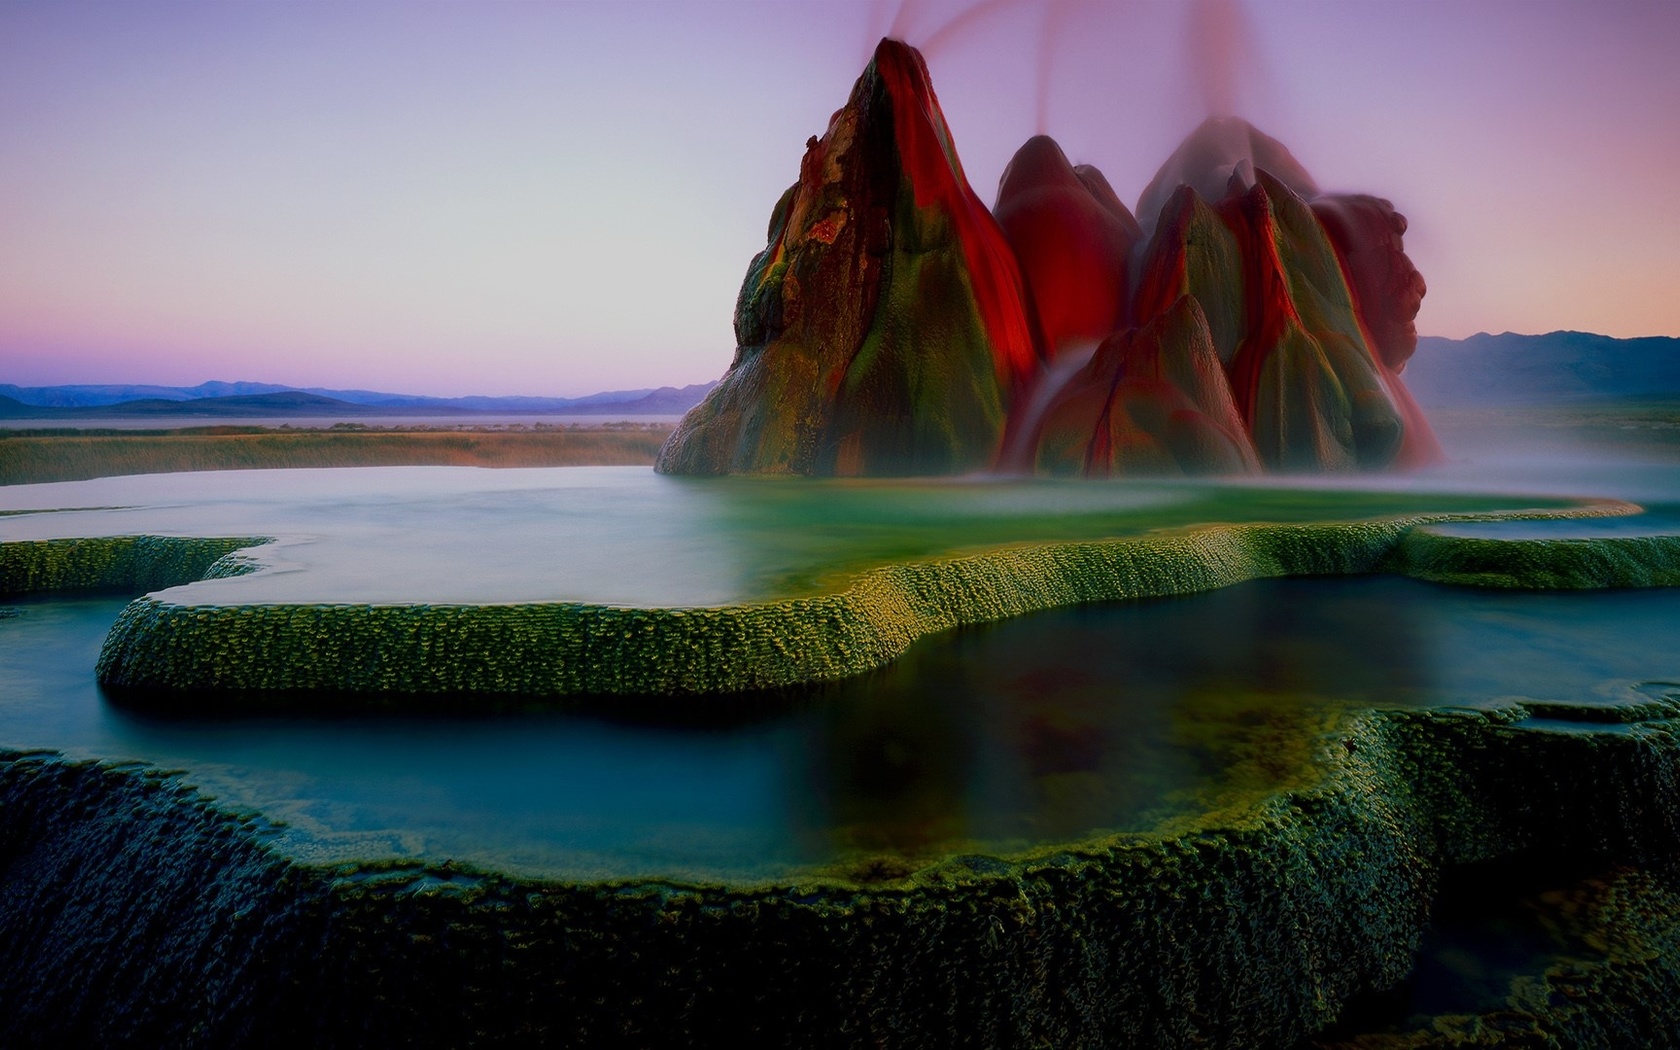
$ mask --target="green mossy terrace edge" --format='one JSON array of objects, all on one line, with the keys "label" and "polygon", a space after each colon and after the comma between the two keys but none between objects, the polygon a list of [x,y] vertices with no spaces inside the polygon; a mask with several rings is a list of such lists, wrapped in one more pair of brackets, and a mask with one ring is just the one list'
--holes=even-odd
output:
[{"label": "green mossy terrace edge", "polygon": [[[1507,702],[1485,709],[1358,712],[1324,728],[1297,783],[1270,795],[1241,795],[1155,832],[1111,835],[1009,857],[949,856],[901,878],[869,886],[831,874],[776,885],[726,886],[643,879],[580,884],[411,862],[311,865],[290,861],[268,844],[260,817],[221,809],[173,776],[135,765],[70,761],[49,753],[0,753],[0,857],[13,876],[0,900],[0,927],[21,933],[0,942],[0,1033],[30,1041],[46,1031],[110,1043],[150,1036],[175,1045],[456,1045],[537,1043],[591,1045],[1289,1047],[1325,1028],[1358,992],[1392,986],[1410,970],[1444,869],[1531,850],[1603,859],[1615,893],[1617,942],[1603,954],[1532,976],[1537,987],[1592,988],[1600,1000],[1536,994],[1487,1019],[1459,1018],[1445,1031],[1524,1030],[1569,1046],[1675,1045],[1680,1038],[1680,984],[1680,880],[1661,865],[1680,848],[1680,684],[1646,702],[1613,709],[1617,731],[1605,731],[1606,708]],[[1570,732],[1524,728],[1535,715],[1579,726]],[[1625,1042],[1630,1032],[1666,1034],[1668,1040]]]},{"label": "green mossy terrace edge", "polygon": [[1411,531],[1402,542],[1400,554],[1408,575],[1427,581],[1477,587],[1517,589],[1590,589],[1680,585],[1680,536],[1669,535],[1534,539],[1452,536],[1424,526]]},{"label": "green mossy terrace edge", "polygon": [[247,573],[258,567],[255,559],[235,552],[271,542],[267,537],[212,538],[141,535],[0,542],[0,599],[48,593],[153,590],[206,579]]},{"label": "green mossy terrace edge", "polygon": [[496,694],[528,697],[594,695],[684,696],[769,690],[842,679],[889,664],[920,638],[948,629],[1072,604],[1188,594],[1266,577],[1393,572],[1444,582],[1480,582],[1481,563],[1507,557],[1504,586],[1631,586],[1680,582],[1680,536],[1576,540],[1474,540],[1429,533],[1419,525],[1630,514],[1640,509],[1614,500],[1555,510],[1402,515],[1343,522],[1205,525],[1125,538],[1034,543],[870,568],[837,583],[830,593],[716,607],[636,608],[571,602],[485,605],[181,604],[148,595],[127,606],[107,637],[97,668],[100,683],[118,688],[273,693],[322,690],[350,694]]}]

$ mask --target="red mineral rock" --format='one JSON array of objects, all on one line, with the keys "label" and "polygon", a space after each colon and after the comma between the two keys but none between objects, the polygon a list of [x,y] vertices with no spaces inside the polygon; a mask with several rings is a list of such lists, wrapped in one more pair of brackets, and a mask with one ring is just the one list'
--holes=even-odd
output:
[{"label": "red mineral rock", "polygon": [[1378,355],[1391,372],[1398,375],[1415,350],[1418,337],[1414,321],[1426,291],[1425,281],[1402,249],[1407,220],[1389,201],[1369,195],[1324,195],[1312,201],[1312,210],[1328,233],[1349,279],[1356,303]]},{"label": "red mineral rock", "polygon": [[1175,190],[1162,211],[1142,263],[1133,315],[1141,322],[1147,322],[1167,310],[1183,295],[1195,296],[1204,314],[1220,360],[1229,364],[1247,331],[1244,259],[1236,237],[1216,211],[1190,186],[1184,185]]},{"label": "red mineral rock", "polygon": [[1270,468],[1289,470],[1335,470],[1389,466],[1400,447],[1403,426],[1373,354],[1366,344],[1335,252],[1307,205],[1296,194],[1261,169],[1254,188],[1240,198],[1227,198],[1219,207],[1241,242],[1247,268],[1249,332],[1230,366],[1233,393],[1263,462]]},{"label": "red mineral rock", "polygon": [[1316,183],[1285,146],[1239,117],[1208,118],[1191,133],[1171,155],[1142,194],[1135,214],[1145,230],[1152,229],[1168,200],[1181,185],[1193,188],[1205,201],[1214,202],[1223,198],[1234,187],[1243,193],[1254,185],[1254,171],[1261,168],[1308,200],[1319,195]]},{"label": "red mineral rock", "polygon": [[1020,265],[1044,356],[1052,357],[1071,346],[1098,342],[1124,322],[1127,286],[1127,261],[1141,231],[1097,169],[1088,167],[1081,176],[1052,138],[1040,135],[1020,147],[1003,173],[994,212]]},{"label": "red mineral rock", "polygon": [[799,178],[772,213],[767,247],[750,266],[736,306],[736,358],[717,388],[684,419],[660,453],[658,470],[675,473],[934,474],[988,468],[1091,475],[1349,470],[1421,465],[1438,459],[1441,451],[1398,375],[1416,345],[1415,317],[1426,287],[1402,249],[1405,219],[1379,197],[1321,196],[1312,178],[1280,143],[1237,118],[1209,119],[1187,137],[1143,193],[1135,220],[1096,168],[1072,166],[1052,138],[1036,135],[1017,152],[1000,181],[995,220],[970,189],[918,52],[885,40],[822,138],[809,140]]}]

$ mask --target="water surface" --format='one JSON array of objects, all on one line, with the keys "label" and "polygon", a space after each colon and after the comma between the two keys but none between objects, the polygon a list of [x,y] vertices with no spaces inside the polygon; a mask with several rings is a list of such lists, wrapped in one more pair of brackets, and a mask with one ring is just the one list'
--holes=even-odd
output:
[{"label": "water surface", "polygon": [[179,768],[208,793],[285,823],[279,845],[306,859],[420,857],[572,877],[767,878],[880,854],[916,859],[953,849],[1004,852],[1116,830],[1148,831],[1164,819],[1268,792],[1307,772],[1312,752],[1346,713],[1369,707],[1473,706],[1506,697],[1614,704],[1639,682],[1680,680],[1680,594],[1666,589],[1565,594],[1492,592],[1380,577],[1257,581],[1206,594],[1055,610],[924,639],[892,667],[771,706],[752,701],[710,700],[717,715],[674,728],[639,719],[634,698],[589,712],[457,717],[161,718],[132,714],[102,697],[91,672],[104,633],[124,603],[110,597],[12,602],[0,625],[0,744]]},{"label": "water surface", "polygon": [[271,569],[258,575],[205,581],[167,592],[179,603],[478,603],[575,600],[632,605],[715,605],[823,590],[873,566],[998,545],[1135,535],[1155,529],[1216,522],[1340,520],[1412,512],[1563,506],[1567,499],[1494,489],[1441,492],[1451,479],[1415,478],[1403,483],[1364,477],[1304,486],[1299,478],[1245,483],[1146,481],[1094,482],[973,478],[910,481],[667,477],[636,467],[544,468],[389,467],[164,474],[0,487],[0,540],[136,534],[274,537],[257,555]]}]

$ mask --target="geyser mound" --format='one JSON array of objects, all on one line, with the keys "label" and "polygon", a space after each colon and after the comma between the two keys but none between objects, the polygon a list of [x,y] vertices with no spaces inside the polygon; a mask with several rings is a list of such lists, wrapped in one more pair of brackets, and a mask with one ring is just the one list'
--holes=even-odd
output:
[{"label": "geyser mound", "polygon": [[1309,200],[1320,193],[1315,181],[1283,143],[1253,127],[1248,121],[1237,117],[1211,117],[1191,132],[1161,167],[1139,198],[1138,212],[1151,226],[1179,186],[1189,186],[1205,200],[1218,201],[1231,192],[1245,192],[1255,185],[1257,170],[1264,170],[1295,193]]},{"label": "geyser mound", "polygon": [[712,393],[686,416],[660,453],[657,469],[671,473],[713,474],[747,472],[835,475],[956,473],[988,467],[997,453],[1010,401],[1037,372],[1039,354],[1029,325],[1017,261],[998,224],[968,185],[919,52],[886,39],[823,135],[809,140],[798,179],[773,210],[767,248],[750,265],[734,312],[738,349],[729,370]]},{"label": "geyser mound", "polygon": [[992,212],[970,188],[919,52],[885,39],[821,139],[810,139],[799,177],[772,213],[767,246],[750,265],[736,306],[737,355],[717,389],[686,416],[660,453],[657,468],[666,473],[943,474],[990,468],[1092,476],[1355,470],[1419,465],[1439,458],[1438,444],[1398,376],[1416,345],[1415,317],[1426,286],[1402,250],[1406,219],[1377,196],[1326,195],[1283,145],[1237,117],[1210,118],[1189,135],[1144,191],[1135,218],[1096,168],[1073,164],[1049,136],[1031,137],[1006,167]]}]

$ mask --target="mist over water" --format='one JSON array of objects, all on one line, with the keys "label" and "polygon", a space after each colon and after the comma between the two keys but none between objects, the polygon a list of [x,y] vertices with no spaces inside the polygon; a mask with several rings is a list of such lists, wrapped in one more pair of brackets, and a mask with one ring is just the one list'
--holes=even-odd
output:
[{"label": "mist over water", "polygon": [[1107,482],[981,478],[805,481],[783,478],[675,478],[632,467],[516,468],[411,467],[244,471],[125,476],[89,481],[0,487],[0,541],[107,535],[270,536],[280,541],[254,553],[268,569],[257,574],[197,582],[165,593],[181,603],[586,601],[636,605],[712,605],[810,592],[868,567],[990,545],[1131,535],[1158,528],[1212,521],[1343,519],[1413,509],[1443,509],[1433,493],[1456,492],[1453,505],[1476,510],[1531,505],[1528,494],[1623,496],[1622,485],[1647,488],[1674,484],[1673,469],[1651,464],[1622,478],[1597,470],[1553,472],[1544,488],[1471,463],[1420,474],[1258,478],[1244,483],[1123,479]]},{"label": "mist over water", "polygon": [[1680,413],[1660,405],[1608,402],[1599,404],[1428,409],[1449,461],[1426,477],[1461,479],[1461,484],[1522,489],[1539,493],[1601,493],[1655,508],[1680,504]]}]

